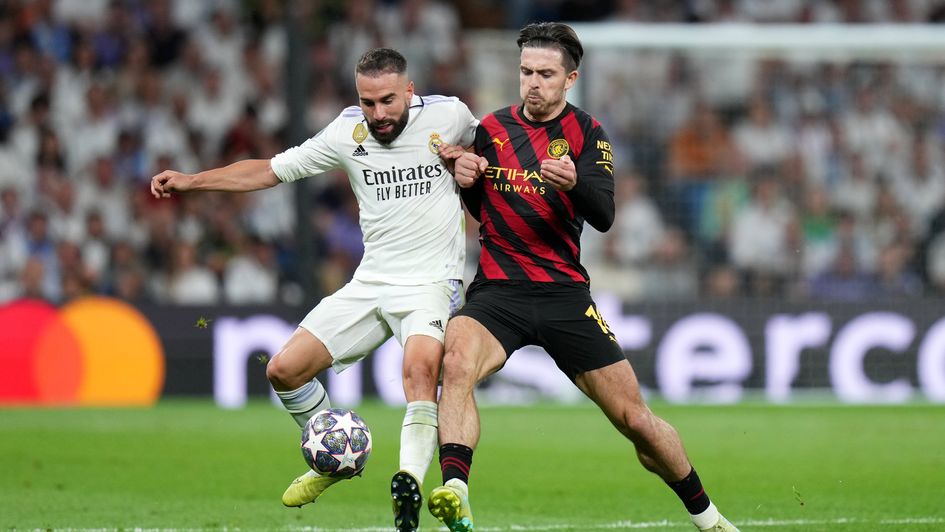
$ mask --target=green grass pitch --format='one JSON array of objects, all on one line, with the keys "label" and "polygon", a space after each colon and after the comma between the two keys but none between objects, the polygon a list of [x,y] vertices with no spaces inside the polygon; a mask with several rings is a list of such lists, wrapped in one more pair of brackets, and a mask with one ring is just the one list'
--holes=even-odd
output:
[{"label": "green grass pitch", "polygon": [[[152,409],[0,409],[0,526],[4,529],[142,529],[339,530],[381,531],[391,529],[388,482],[397,465],[401,410],[371,403],[356,408],[372,427],[374,450],[362,478],[337,484],[315,504],[296,510],[281,507],[280,496],[287,483],[305,468],[298,446],[298,430],[287,415],[262,400],[238,411],[221,410],[204,400],[167,400]],[[714,502],[743,530],[790,531],[945,530],[945,408],[938,406],[861,407],[829,405],[777,406],[753,404],[734,406],[675,406],[655,402],[653,409],[678,428]],[[673,493],[637,463],[632,449],[591,404],[571,406],[542,404],[528,407],[487,407],[482,409],[483,435],[471,474],[472,503],[478,531],[693,530]],[[439,467],[432,465],[424,485],[426,494],[440,481]],[[421,529],[440,530],[436,521],[424,511]]]}]

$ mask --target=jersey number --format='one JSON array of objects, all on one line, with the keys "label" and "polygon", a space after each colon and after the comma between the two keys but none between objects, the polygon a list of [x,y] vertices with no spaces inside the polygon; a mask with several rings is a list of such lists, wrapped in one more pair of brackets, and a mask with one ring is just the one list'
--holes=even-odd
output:
[{"label": "jersey number", "polygon": [[612,335],[611,331],[607,323],[592,304],[588,308],[585,313],[586,316],[591,318],[595,320],[603,333],[609,336]]}]

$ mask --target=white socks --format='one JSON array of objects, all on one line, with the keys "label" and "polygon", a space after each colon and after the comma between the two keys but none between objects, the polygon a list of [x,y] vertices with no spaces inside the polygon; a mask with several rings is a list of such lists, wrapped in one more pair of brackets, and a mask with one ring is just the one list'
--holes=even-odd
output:
[{"label": "white socks", "polygon": [[317,379],[313,380],[294,390],[286,391],[277,391],[275,392],[280,399],[287,410],[295,420],[299,427],[303,427],[311,416],[320,411],[331,407],[327,392]]},{"label": "white socks", "polygon": [[717,523],[720,517],[720,514],[715,505],[710,502],[709,507],[699,514],[690,514],[691,519],[695,526],[701,530],[709,529]]},{"label": "white socks", "polygon": [[415,477],[418,481],[422,482],[436,450],[438,441],[437,430],[437,406],[435,402],[429,401],[416,401],[408,403],[401,433],[400,456],[400,469],[408,472]]},{"label": "white socks", "polygon": [[462,498],[468,499],[468,484],[457,478],[453,478],[446,482],[445,485],[446,486],[453,488],[459,492]]}]

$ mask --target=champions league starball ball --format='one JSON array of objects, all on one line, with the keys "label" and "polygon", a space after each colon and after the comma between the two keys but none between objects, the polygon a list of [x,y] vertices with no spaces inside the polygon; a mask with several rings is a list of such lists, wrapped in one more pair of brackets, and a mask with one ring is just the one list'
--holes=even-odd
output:
[{"label": "champions league starball ball", "polygon": [[311,417],[302,430],[301,441],[302,455],[309,467],[321,475],[339,478],[348,478],[360,474],[364,468],[372,449],[372,441],[369,428],[362,418],[352,410],[340,408],[332,408],[320,411]]}]

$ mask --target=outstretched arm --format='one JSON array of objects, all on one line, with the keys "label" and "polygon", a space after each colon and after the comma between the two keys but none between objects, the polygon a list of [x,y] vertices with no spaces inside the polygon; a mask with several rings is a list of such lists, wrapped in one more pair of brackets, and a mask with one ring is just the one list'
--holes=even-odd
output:
[{"label": "outstretched arm", "polygon": [[151,181],[151,191],[156,198],[170,197],[171,193],[179,193],[202,190],[211,191],[244,192],[269,188],[281,182],[274,172],[269,159],[250,159],[237,162],[221,168],[217,168],[193,174],[185,174],[171,170],[166,170],[154,176]]}]

